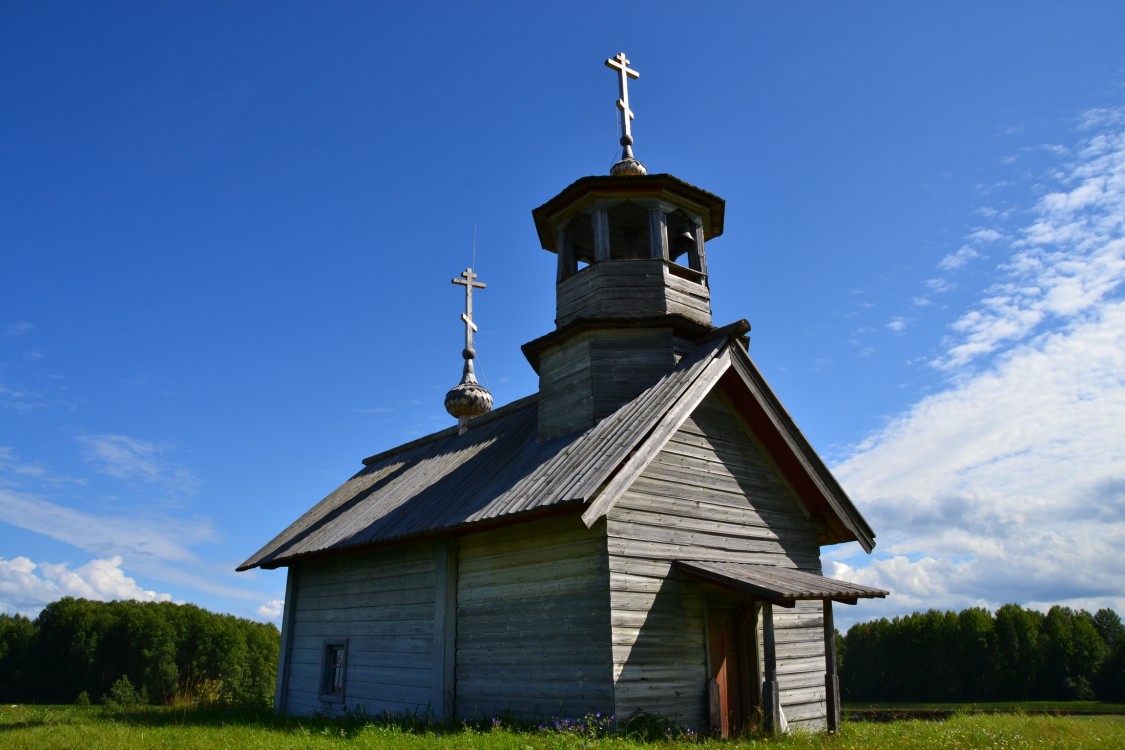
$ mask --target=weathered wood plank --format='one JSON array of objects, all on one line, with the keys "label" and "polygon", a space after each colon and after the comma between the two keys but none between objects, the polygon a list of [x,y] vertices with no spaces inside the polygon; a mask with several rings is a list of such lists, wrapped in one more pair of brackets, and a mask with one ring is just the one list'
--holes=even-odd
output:
[{"label": "weathered wood plank", "polygon": [[[365,649],[349,649],[349,660],[356,663],[381,664],[393,667],[399,666],[408,667],[416,666],[430,656],[432,649],[432,639],[428,638],[405,638],[374,639],[364,640]],[[294,662],[321,665],[324,647],[323,639],[306,637],[294,646]]]},{"label": "weathered wood plank", "polygon": [[[413,706],[419,710],[429,703],[432,667],[434,600],[434,568],[432,542],[398,546],[386,551],[302,563],[295,608],[292,614],[292,645],[286,706],[291,713],[334,712],[358,702],[384,705],[403,695],[412,695],[417,701]],[[347,639],[348,645],[344,704],[323,703],[319,697],[325,654],[325,640]]]},{"label": "weathered wood plank", "polygon": [[517,535],[500,529],[462,537],[458,599],[458,647],[456,673],[456,714],[474,716],[486,712],[511,712],[518,717],[534,719],[560,707],[600,710],[611,705],[612,686],[609,662],[608,570],[603,543],[574,517],[560,517],[531,523]]}]

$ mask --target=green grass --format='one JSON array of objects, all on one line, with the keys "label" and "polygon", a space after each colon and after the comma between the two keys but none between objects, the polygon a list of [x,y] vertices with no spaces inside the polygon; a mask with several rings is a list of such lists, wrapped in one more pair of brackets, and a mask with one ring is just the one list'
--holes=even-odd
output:
[{"label": "green grass", "polygon": [[1020,702],[998,702],[977,704],[969,703],[849,703],[843,707],[845,718],[853,720],[876,720],[881,721],[910,718],[946,718],[957,713],[1009,713],[1050,714],[1066,716],[1091,715],[1125,715],[1125,704],[1093,701],[1024,701]]},{"label": "green grass", "polygon": [[0,747],[8,749],[144,750],[165,748],[171,750],[226,748],[273,750],[315,750],[319,748],[393,750],[714,750],[731,747],[760,749],[775,747],[796,750],[890,750],[900,748],[937,748],[953,750],[1018,750],[1022,749],[1115,750],[1125,747],[1125,716],[1066,716],[1031,714],[957,714],[941,720],[908,720],[885,723],[850,722],[836,735],[798,735],[780,738],[723,742],[714,740],[645,742],[621,735],[597,738],[582,734],[534,730],[453,728],[436,730],[360,720],[347,721],[277,718],[266,712],[182,711],[147,709],[122,715],[101,707],[35,706],[1,706],[0,711]]}]

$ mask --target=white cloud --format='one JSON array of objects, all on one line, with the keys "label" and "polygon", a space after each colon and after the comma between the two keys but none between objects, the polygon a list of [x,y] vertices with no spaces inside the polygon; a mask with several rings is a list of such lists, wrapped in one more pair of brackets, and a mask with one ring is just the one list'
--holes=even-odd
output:
[{"label": "white cloud", "polygon": [[17,336],[25,334],[31,331],[35,327],[30,322],[20,321],[21,322],[11,323],[6,325],[4,331],[9,336]]},{"label": "white cloud", "polygon": [[140,601],[171,601],[172,595],[144,589],[122,571],[122,558],[94,559],[80,567],[72,569],[65,563],[35,563],[23,556],[8,560],[0,557],[0,612],[34,617],[46,604],[67,596],[104,601],[128,599]]},{"label": "white cloud", "polygon": [[901,316],[897,316],[884,326],[888,329],[896,333],[904,331],[907,325],[907,320]]},{"label": "white cloud", "polygon": [[1056,173],[1061,187],[1042,196],[1034,207],[1034,218],[1012,245],[1015,252],[999,269],[1003,276],[986,291],[979,305],[961,316],[952,326],[954,334],[946,342],[945,352],[933,360],[936,367],[951,370],[1033,335],[1047,324],[1059,324],[1085,313],[1113,296],[1125,280],[1125,132],[1104,132],[1088,137],[1075,151],[1077,158]]},{"label": "white cloud", "polygon": [[1003,238],[1003,234],[998,230],[990,228],[981,228],[972,232],[967,238],[973,242],[984,243],[991,243]]},{"label": "white cloud", "polygon": [[1119,108],[1096,108],[1084,112],[1079,119],[1078,129],[1086,131],[1125,124],[1125,111]]},{"label": "white cloud", "polygon": [[982,257],[980,253],[970,246],[964,245],[955,252],[947,255],[939,262],[938,267],[942,270],[950,271],[959,269],[966,265],[973,260]]},{"label": "white cloud", "polygon": [[280,620],[284,607],[284,599],[271,599],[257,609],[257,614],[264,620],[276,622]]},{"label": "white cloud", "polygon": [[872,559],[846,547],[829,554],[825,573],[892,590],[892,598],[863,607],[864,618],[931,608],[996,607],[1007,602],[1043,607],[1058,603],[1087,608],[1125,608],[1125,558],[1119,551],[1125,535],[1125,301],[1119,292],[1125,279],[1125,133],[1092,134],[1074,152],[1079,157],[1056,173],[1062,185],[1039,198],[993,283],[977,305],[951,323],[946,352],[933,362],[951,376],[943,391],[926,395],[856,447],[833,471],[877,531],[879,545]]}]

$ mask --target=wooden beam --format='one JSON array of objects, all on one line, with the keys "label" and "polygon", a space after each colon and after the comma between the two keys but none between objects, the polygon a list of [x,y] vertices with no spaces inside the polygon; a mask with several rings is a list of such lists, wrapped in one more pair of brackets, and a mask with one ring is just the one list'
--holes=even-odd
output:
[{"label": "wooden beam", "polygon": [[833,617],[832,601],[826,598],[823,602],[823,620],[825,653],[826,721],[828,732],[838,731],[840,727],[840,698],[836,659],[835,631]]},{"label": "wooden beam", "polygon": [[456,609],[458,542],[456,537],[447,536],[435,540],[435,570],[434,633],[432,671],[433,691],[431,701],[431,706],[436,718],[445,722],[453,720],[455,701],[455,673],[457,628],[456,621]]},{"label": "wooden beam", "polygon": [[592,220],[594,239],[594,253],[596,262],[607,261],[611,259],[608,211],[607,207],[599,207],[592,213]]},{"label": "wooden beam", "polygon": [[670,252],[667,225],[667,218],[664,212],[657,207],[649,210],[650,230],[650,257],[662,259],[666,261],[670,260]]},{"label": "wooden beam", "polygon": [[767,735],[778,735],[780,726],[780,712],[779,695],[777,681],[777,669],[776,646],[772,608],[772,604],[766,602],[762,604],[764,659],[765,675],[763,683],[762,694],[764,729]]},{"label": "wooden beam", "polygon": [[289,679],[289,674],[293,644],[293,628],[295,620],[297,591],[297,582],[299,566],[293,564],[287,568],[286,588],[283,611],[281,636],[275,693],[274,709],[276,714],[284,715],[287,708],[287,698]]}]

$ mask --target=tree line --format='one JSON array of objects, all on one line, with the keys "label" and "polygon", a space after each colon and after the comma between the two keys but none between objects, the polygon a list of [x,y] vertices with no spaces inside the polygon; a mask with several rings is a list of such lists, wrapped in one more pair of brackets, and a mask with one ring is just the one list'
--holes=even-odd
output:
[{"label": "tree line", "polygon": [[165,704],[216,703],[247,705],[272,703],[280,638],[276,626],[209,612],[191,604],[124,601],[102,602],[68,597],[47,605],[34,621],[24,616],[0,614],[0,702],[65,703],[121,698],[123,689],[145,702]]},{"label": "tree line", "polygon": [[984,608],[970,608],[957,613],[934,611],[856,624],[838,642],[839,672],[842,696],[845,701],[959,702],[968,701],[1081,700],[1125,701],[1125,628],[1114,610],[1102,609],[1093,614],[1055,605],[1046,614],[1009,603],[992,614]]}]

